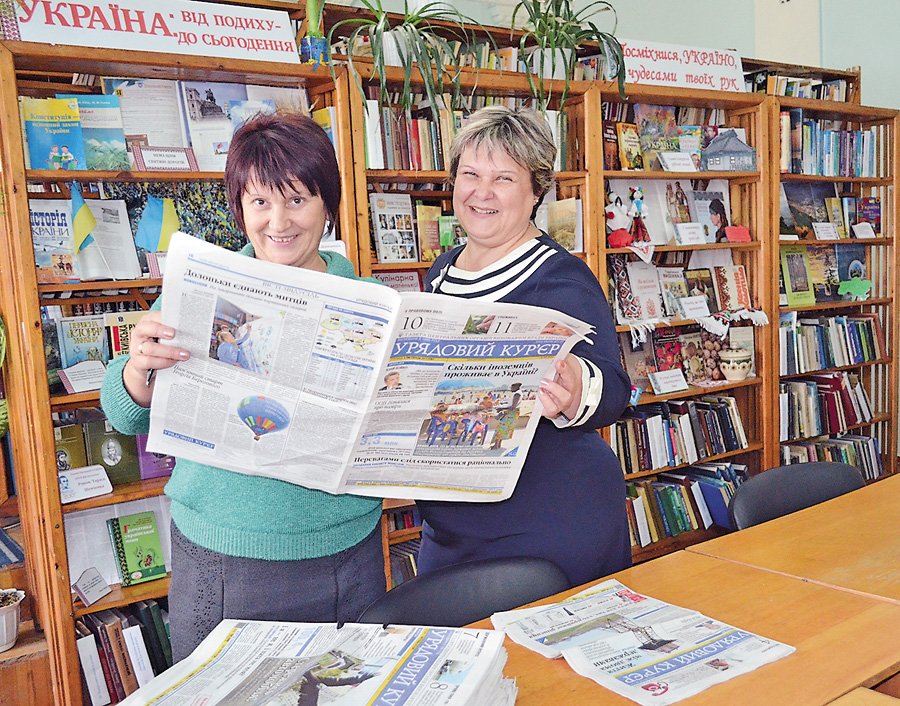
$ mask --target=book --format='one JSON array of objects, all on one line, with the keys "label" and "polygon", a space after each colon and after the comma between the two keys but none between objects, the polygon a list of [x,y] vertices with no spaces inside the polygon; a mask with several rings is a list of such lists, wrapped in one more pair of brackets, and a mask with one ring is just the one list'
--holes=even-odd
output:
[{"label": "book", "polygon": [[580,252],[584,251],[582,200],[575,198],[568,198],[555,201],[548,204],[548,235],[570,252]]},{"label": "book", "polygon": [[80,468],[88,465],[87,456],[82,426],[78,424],[67,425],[54,427],[54,436],[56,449],[57,471],[66,471],[75,468]]},{"label": "book", "polygon": [[173,663],[172,649],[167,622],[167,617],[157,601],[154,599],[144,599],[157,633],[167,666],[171,667]]},{"label": "book", "polygon": [[369,197],[374,236],[378,261],[382,263],[401,262],[416,262],[418,258],[415,233],[413,229],[413,213],[411,197],[407,194],[394,194],[372,193]]},{"label": "book", "polygon": [[672,317],[679,314],[678,300],[689,295],[688,287],[683,267],[658,266],[657,271],[662,296],[663,308],[666,316]]},{"label": "book", "polygon": [[657,155],[660,152],[678,152],[680,148],[674,107],[638,103],[634,105],[635,123],[638,129],[641,148],[644,158],[644,169],[656,170],[661,168]]},{"label": "book", "polygon": [[746,272],[744,265],[732,265],[728,266],[716,266],[712,268],[715,292],[721,310],[730,312],[752,308],[752,304]]},{"label": "book", "polygon": [[828,199],[836,198],[836,184],[825,182],[783,182],[782,185],[789,209],[793,217],[795,232],[800,240],[813,239],[813,223],[827,223],[833,221],[827,203]]},{"label": "book", "polygon": [[687,382],[691,385],[696,385],[706,382],[710,377],[705,363],[704,350],[704,343],[698,330],[683,330],[679,333],[680,349],[682,357],[682,364]]},{"label": "book", "polygon": [[881,236],[881,201],[880,197],[860,197],[857,202],[857,223],[865,222],[870,223],[876,236]]},{"label": "book", "polygon": [[653,264],[640,261],[629,261],[626,266],[632,294],[641,311],[640,320],[659,319],[663,314],[663,308],[656,268]]},{"label": "book", "polygon": [[237,103],[248,100],[247,87],[243,84],[207,81],[180,81],[179,86],[183,118],[186,124],[191,148],[194,154],[200,171],[223,172],[234,127],[230,115],[232,107]]},{"label": "book", "polygon": [[101,84],[103,94],[118,96],[125,140],[130,153],[133,144],[145,146],[186,148],[190,146],[185,123],[182,118],[178,82],[173,80],[148,78],[130,78],[102,77]]},{"label": "book", "polygon": [[[867,280],[866,247],[862,244],[847,242],[835,247],[835,256],[838,282],[841,283],[856,279],[863,281]],[[844,299],[852,299],[853,295],[850,291],[840,296]]]},{"label": "book", "polygon": [[623,367],[631,382],[633,388],[637,388],[643,391],[649,387],[649,377],[651,373],[657,372],[652,343],[649,341],[641,342],[632,336],[630,332],[620,332],[618,336],[623,362]]},{"label": "book", "polygon": [[441,212],[440,206],[432,206],[417,203],[415,207],[416,213],[416,226],[418,238],[418,243],[421,260],[427,262],[434,261],[443,250],[440,242],[439,219]]},{"label": "book", "polygon": [[704,191],[696,190],[690,190],[690,202],[692,210],[692,221],[702,224],[706,237],[706,242],[711,243],[728,241],[724,230],[729,224],[729,216],[727,212],[726,203],[724,192],[708,190]]},{"label": "book", "polygon": [[467,238],[465,231],[455,215],[451,214],[447,215],[441,215],[438,220],[440,240],[442,250],[448,250],[466,244]]},{"label": "book", "polygon": [[85,686],[87,688],[91,706],[104,706],[112,702],[102,664],[96,638],[88,629],[80,619],[75,621],[76,639],[76,646]]},{"label": "book", "polygon": [[159,675],[169,667],[162,646],[150,609],[149,603],[144,600],[139,600],[128,606],[144,629],[143,634],[151,666],[155,674]]},{"label": "book", "polygon": [[35,169],[68,170],[82,170],[86,168],[84,149],[78,103],[76,99],[20,97],[20,102],[23,125],[27,141],[30,160],[28,168]]},{"label": "book", "polygon": [[602,123],[602,131],[604,155],[604,169],[612,171],[616,171],[621,169],[617,125],[614,121],[604,120]]},{"label": "book", "polygon": [[687,269],[684,274],[687,281],[689,296],[705,296],[710,313],[718,312],[721,308],[717,296],[711,268]]},{"label": "book", "polygon": [[108,636],[111,657],[110,668],[115,670],[118,674],[125,694],[129,695],[138,689],[138,683],[128,651],[124,636],[122,623],[118,616],[109,608],[96,613],[101,629]]},{"label": "book", "polygon": [[113,655],[113,646],[109,634],[105,628],[104,622],[101,618],[100,613],[88,613],[81,618],[83,624],[95,638],[98,649],[101,665],[111,699],[116,702],[124,699],[127,694],[115,659]]},{"label": "book", "polygon": [[80,251],[75,259],[75,272],[82,280],[103,279],[133,280],[141,278],[142,270],[138,257],[125,201],[113,199],[93,199],[85,202],[96,222],[91,232],[92,241]]},{"label": "book", "polygon": [[838,233],[839,240],[847,239],[849,235],[847,227],[844,221],[843,212],[840,198],[836,196],[832,197],[830,196],[825,198],[825,204],[827,211],[829,222],[833,223]]},{"label": "book", "polygon": [[108,519],[107,525],[119,575],[123,587],[165,577],[167,573],[154,511],[144,512]]},{"label": "book", "polygon": [[133,311],[117,311],[104,314],[104,325],[108,341],[110,359],[129,353],[130,337],[130,332],[146,314],[146,310],[135,310]]},{"label": "book", "polygon": [[99,361],[105,363],[109,361],[109,349],[104,320],[104,315],[98,315],[64,317],[56,321],[59,333],[60,355],[63,368],[69,368],[83,361]]},{"label": "book", "polygon": [[781,268],[784,279],[788,306],[810,306],[815,304],[815,298],[810,270],[809,255],[806,245],[782,245],[780,249]]},{"label": "book", "polygon": [[166,454],[150,452],[146,451],[146,446],[147,434],[139,434],[135,436],[138,453],[138,461],[140,477],[143,480],[160,477],[170,476],[173,472],[176,461],[175,457]]},{"label": "book", "polygon": [[75,95],[65,94],[56,94],[57,99],[76,100],[80,118],[85,160],[85,169],[113,171],[126,171],[130,169],[128,154],[118,95],[80,94]]},{"label": "book", "polygon": [[59,283],[75,280],[75,244],[72,226],[71,202],[67,200],[52,200],[29,198],[29,213],[37,279],[39,283]]},{"label": "book", "polygon": [[675,369],[682,370],[683,358],[681,350],[681,342],[678,328],[661,328],[655,330],[652,335],[654,358],[657,372]]},{"label": "book", "polygon": [[91,465],[102,465],[106,471],[112,486],[140,481],[140,472],[136,440],[134,436],[126,435],[115,430],[106,419],[85,422],[83,426],[88,462]]},{"label": "book", "polygon": [[636,125],[632,123],[620,122],[616,124],[618,143],[619,162],[621,170],[641,170],[645,169],[645,163],[640,140],[640,134]]},{"label": "book", "polygon": [[836,249],[846,247],[850,244],[836,246],[831,244],[812,243],[807,246],[810,274],[815,301],[820,302],[838,301],[843,298],[839,291],[839,279],[836,255]]}]

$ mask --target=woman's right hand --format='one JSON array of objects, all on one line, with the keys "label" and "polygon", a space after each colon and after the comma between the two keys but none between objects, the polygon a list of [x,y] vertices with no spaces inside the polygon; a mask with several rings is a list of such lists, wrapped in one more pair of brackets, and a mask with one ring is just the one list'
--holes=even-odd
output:
[{"label": "woman's right hand", "polygon": [[123,370],[123,379],[126,389],[137,404],[149,408],[154,383],[151,377],[151,371],[172,367],[178,362],[189,359],[190,354],[187,350],[163,344],[159,340],[171,340],[175,335],[175,330],[171,327],[161,324],[161,312],[153,311],[144,316],[130,332],[129,343],[129,359]]}]

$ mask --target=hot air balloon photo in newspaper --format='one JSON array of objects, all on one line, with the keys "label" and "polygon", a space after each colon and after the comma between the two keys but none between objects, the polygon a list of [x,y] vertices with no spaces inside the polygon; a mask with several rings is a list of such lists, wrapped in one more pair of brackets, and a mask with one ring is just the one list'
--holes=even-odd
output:
[{"label": "hot air balloon photo in newspaper", "polygon": [[243,399],[238,405],[238,415],[254,434],[254,440],[258,441],[263,435],[279,431],[287,427],[290,421],[289,413],[282,404],[272,399],[262,396],[250,396]]}]

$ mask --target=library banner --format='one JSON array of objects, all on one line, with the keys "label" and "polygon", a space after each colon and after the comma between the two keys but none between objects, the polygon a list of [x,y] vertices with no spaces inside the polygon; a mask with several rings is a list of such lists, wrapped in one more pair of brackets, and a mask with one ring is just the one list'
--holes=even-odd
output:
[{"label": "library banner", "polygon": [[3,28],[8,39],[55,44],[146,51],[212,57],[244,59],[299,64],[299,57],[290,18],[284,11],[176,0],[156,0],[149,8],[144,0],[119,0],[115,3],[69,3],[56,0],[24,0],[15,4],[19,37],[7,36],[17,28]]},{"label": "library banner", "polygon": [[626,72],[626,79],[628,83],[738,92],[745,92],[745,86],[740,55],[735,50],[710,49],[642,41],[622,39]]}]

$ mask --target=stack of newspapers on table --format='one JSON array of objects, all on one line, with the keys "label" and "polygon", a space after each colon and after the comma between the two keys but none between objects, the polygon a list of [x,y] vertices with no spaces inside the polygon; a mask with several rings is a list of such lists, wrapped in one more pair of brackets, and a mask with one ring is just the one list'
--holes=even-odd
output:
[{"label": "stack of newspapers on table", "polygon": [[615,580],[610,579],[597,584],[560,603],[496,613],[490,618],[495,628],[504,630],[512,640],[549,658],[563,657],[576,672],[627,698],[646,706],[667,706],[719,683],[791,654],[795,648],[728,625],[693,610],[683,608],[637,593]]},{"label": "stack of newspapers on table", "polygon": [[503,632],[460,628],[355,624],[328,624],[225,620],[187,657],[123,700],[123,706],[163,702],[172,706],[202,703],[206,706],[291,706],[311,704],[342,706],[389,704],[444,706],[511,706],[515,702],[516,688],[512,680],[503,678],[502,669],[506,661]]}]

